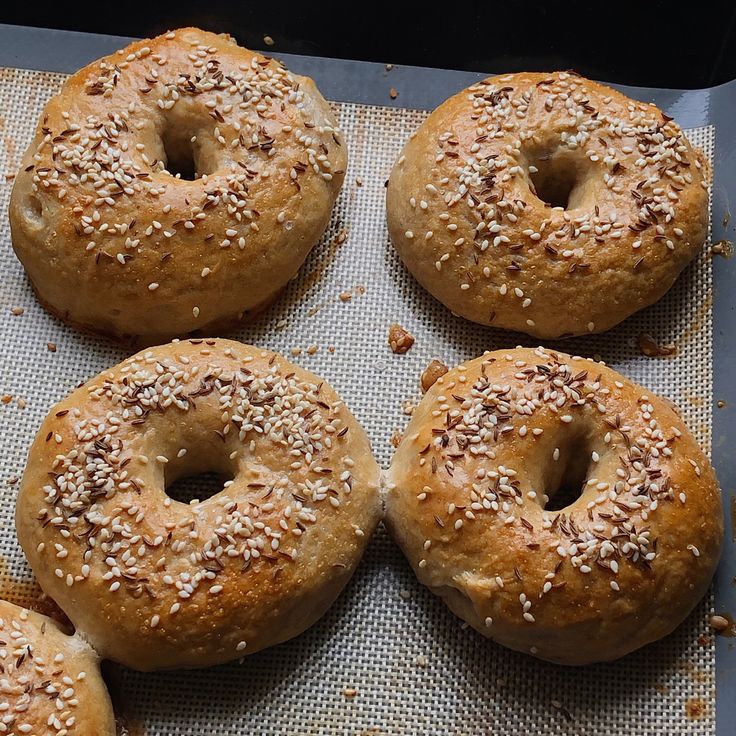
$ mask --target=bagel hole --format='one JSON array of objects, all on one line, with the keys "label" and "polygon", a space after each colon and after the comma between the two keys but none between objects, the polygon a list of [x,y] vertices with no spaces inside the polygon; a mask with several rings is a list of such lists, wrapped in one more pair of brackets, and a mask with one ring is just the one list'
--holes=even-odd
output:
[{"label": "bagel hole", "polygon": [[544,505],[546,511],[561,511],[574,503],[582,494],[587,477],[590,464],[590,455],[589,448],[581,441],[561,450],[559,459],[555,462],[551,481],[545,492],[547,499]]},{"label": "bagel hole", "polygon": [[564,161],[562,156],[546,158],[537,158],[530,169],[529,174],[532,185],[532,191],[539,199],[550,207],[566,209],[570,208],[571,195],[577,183],[577,172],[574,167]]},{"label": "bagel hole", "polygon": [[551,495],[548,493],[549,499],[543,508],[548,511],[559,511],[564,509],[573,504],[580,496],[582,492],[582,483],[578,485],[568,482],[564,482],[561,486],[554,491]]},{"label": "bagel hole", "polygon": [[173,177],[185,180],[192,181],[201,177],[203,173],[209,173],[198,170],[199,149],[196,138],[189,129],[171,124],[166,126],[161,135],[166,171]]},{"label": "bagel hole", "polygon": [[221,492],[225,488],[225,484],[233,480],[233,474],[220,471],[207,471],[176,478],[170,481],[166,479],[165,488],[166,494],[173,500],[187,505],[203,501]]}]

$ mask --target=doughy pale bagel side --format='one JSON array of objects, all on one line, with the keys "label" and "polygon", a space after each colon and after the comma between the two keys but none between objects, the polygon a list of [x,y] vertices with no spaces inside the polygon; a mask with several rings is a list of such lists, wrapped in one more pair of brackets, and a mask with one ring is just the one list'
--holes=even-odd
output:
[{"label": "doughy pale bagel side", "polygon": [[[705,593],[719,558],[723,533],[720,491],[710,463],[669,403],[599,363],[538,348],[492,352],[454,368],[436,381],[415,410],[387,476],[386,520],[421,582],[442,598],[453,611],[481,633],[506,646],[557,663],[576,665],[615,659],[673,631]],[[545,510],[561,488],[581,493],[560,510]]]},{"label": "doughy pale bagel side", "polygon": [[703,154],[691,146],[679,127],[655,106],[632,100],[612,89],[567,72],[511,74],[489,78],[471,86],[440,105],[410,138],[391,174],[386,195],[390,238],[407,267],[422,285],[453,312],[472,321],[550,338],[605,331],[662,296],[704,244],[709,217]]},{"label": "doughy pale bagel side", "polygon": [[0,721],[2,733],[17,735],[30,734],[37,736],[115,736],[116,728],[111,702],[99,669],[99,658],[89,645],[77,636],[66,636],[52,619],[0,599],[0,662],[2,666],[0,702]]},{"label": "doughy pale bagel side", "polygon": [[290,73],[277,61],[240,47],[227,36],[186,28],[133,44],[76,72],[47,104],[16,178],[9,207],[13,246],[42,304],[63,320],[91,331],[150,344],[195,332],[206,333],[249,317],[271,301],[295,274],[323,232],[345,175],[346,149],[331,109],[310,79]]},{"label": "doughy pale bagel side", "polygon": [[[351,576],[380,517],[379,470],[364,432],[328,384],[272,352],[226,340],[189,340],[158,347],[139,353],[93,379],[52,408],[31,448],[18,499],[15,521],[19,539],[39,582],[101,655],[140,670],[182,667],[201,667],[231,660],[291,638],[309,627],[326,611]],[[175,479],[212,470],[233,478],[219,493],[188,505],[168,498],[165,490]]]}]

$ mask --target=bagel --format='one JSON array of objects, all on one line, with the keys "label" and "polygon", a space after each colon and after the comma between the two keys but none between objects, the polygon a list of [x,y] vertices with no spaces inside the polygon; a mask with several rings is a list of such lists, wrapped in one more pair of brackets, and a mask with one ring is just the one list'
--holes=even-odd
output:
[{"label": "bagel", "polygon": [[[389,526],[422,583],[443,599],[450,609],[482,634],[506,646],[552,662],[575,665],[616,659],[673,631],[705,593],[718,561],[724,529],[719,487],[709,461],[670,404],[600,363],[538,348],[492,352],[457,367],[437,379],[415,411],[392,462],[387,479],[386,513]],[[578,493],[577,499],[554,503],[562,488]]]},{"label": "bagel", "polygon": [[[103,656],[139,670],[207,666],[231,660],[289,639],[309,627],[326,611],[351,576],[380,517],[379,470],[364,432],[328,384],[274,353],[228,340],[179,341],[138,353],[79,388],[51,410],[31,448],[17,500],[16,525],[19,541],[42,588],[59,604],[81,634]],[[169,498],[165,490],[176,479],[212,470],[232,478],[218,494],[186,504]]]},{"label": "bagel", "polygon": [[310,79],[290,73],[277,61],[237,46],[231,38],[187,27],[155,38],[137,42],[80,70],[66,81],[60,92],[49,101],[15,180],[9,209],[13,246],[41,303],[53,314],[80,328],[148,345],[191,334],[215,334],[256,313],[273,300],[295,274],[323,232],[345,175],[346,149],[330,108]]},{"label": "bagel", "polygon": [[708,228],[708,195],[703,154],[691,146],[677,124],[653,105],[632,100],[618,92],[569,72],[508,74],[480,81],[441,104],[410,137],[390,176],[387,193],[387,216],[391,240],[409,270],[424,287],[454,313],[478,323],[524,332],[543,339],[605,331],[663,296],[686,265],[701,251]]},{"label": "bagel", "polygon": [[100,672],[98,656],[84,640],[77,636],[66,636],[52,619],[0,599],[0,664],[2,671],[0,678],[0,732],[17,736],[32,734],[36,736],[114,736],[117,732],[110,698]]}]

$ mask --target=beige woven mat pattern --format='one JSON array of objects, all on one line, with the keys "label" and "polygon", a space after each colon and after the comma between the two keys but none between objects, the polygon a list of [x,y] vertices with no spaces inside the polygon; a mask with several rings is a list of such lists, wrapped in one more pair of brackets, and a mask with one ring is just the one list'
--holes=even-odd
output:
[{"label": "beige woven mat pattern", "polygon": [[[465,627],[418,584],[396,547],[381,528],[352,582],[321,622],[296,640],[229,665],[200,671],[140,674],[113,665],[108,670],[134,731],[148,736],[201,735],[213,736],[390,735],[509,736],[519,734],[598,736],[705,735],[714,733],[714,646],[706,625],[711,601],[705,600],[673,636],[615,663],[575,670],[548,665],[494,645]],[[351,104],[335,105],[349,144],[351,165],[328,231],[282,299],[257,321],[233,337],[286,353],[302,348],[295,361],[331,381],[366,428],[384,468],[391,457],[391,434],[406,424],[401,402],[418,398],[418,375],[433,356],[451,365],[491,349],[534,343],[527,338],[471,324],[454,317],[413,282],[389,246],[384,215],[384,183],[403,140],[426,117],[424,112]],[[77,384],[127,356],[119,346],[83,335],[59,323],[39,307],[12,252],[6,212],[14,173],[46,100],[60,87],[64,75],[3,68],[0,74],[0,394],[0,596],[30,605],[37,593],[15,537],[13,517],[17,484],[28,448],[46,411]],[[686,421],[706,448],[710,448],[711,372],[711,264],[705,253],[661,302],[608,333],[553,346],[584,355],[594,355],[681,405]],[[675,358],[651,359],[641,356],[635,340],[642,332],[679,347]],[[387,345],[388,327],[398,321],[416,336],[416,344],[407,355],[393,355]],[[690,131],[690,138],[712,158],[713,128]]]}]

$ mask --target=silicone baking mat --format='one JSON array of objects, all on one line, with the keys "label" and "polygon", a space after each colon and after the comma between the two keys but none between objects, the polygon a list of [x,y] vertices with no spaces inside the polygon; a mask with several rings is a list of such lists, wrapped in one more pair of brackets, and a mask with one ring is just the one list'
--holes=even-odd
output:
[{"label": "silicone baking mat", "polygon": [[[321,622],[295,640],[229,665],[199,671],[141,674],[113,665],[107,669],[117,697],[134,732],[155,736],[181,734],[291,736],[295,734],[463,734],[626,734],[715,734],[715,642],[707,623],[714,603],[710,594],[673,635],[618,662],[577,669],[549,665],[490,643],[468,628],[419,585],[395,545],[381,527],[352,582]],[[279,351],[330,381],[366,428],[379,461],[385,468],[392,453],[392,436],[407,424],[406,409],[419,398],[418,375],[434,356],[451,365],[490,349],[537,344],[524,336],[480,327],[452,316],[413,281],[389,246],[384,215],[384,184],[404,139],[427,115],[422,111],[368,104],[334,103],[350,149],[350,166],[328,230],[284,295],[260,320],[229,336]],[[128,355],[114,343],[80,334],[46,314],[37,304],[11,249],[6,213],[12,180],[4,176],[0,185],[0,415],[0,596],[30,604],[38,594],[14,536],[13,517],[15,494],[29,444],[49,407],[77,384]],[[711,450],[713,271],[709,244],[664,299],[607,334],[551,345],[573,353],[599,357],[637,381],[674,400],[702,444]],[[62,84],[64,74],[7,68],[0,70],[0,175],[13,175],[46,100]],[[390,323],[399,322],[417,338],[406,355],[393,355],[386,340]],[[674,357],[644,358],[637,342],[642,333],[678,348]],[[688,136],[713,161],[715,127],[689,129]]]}]

